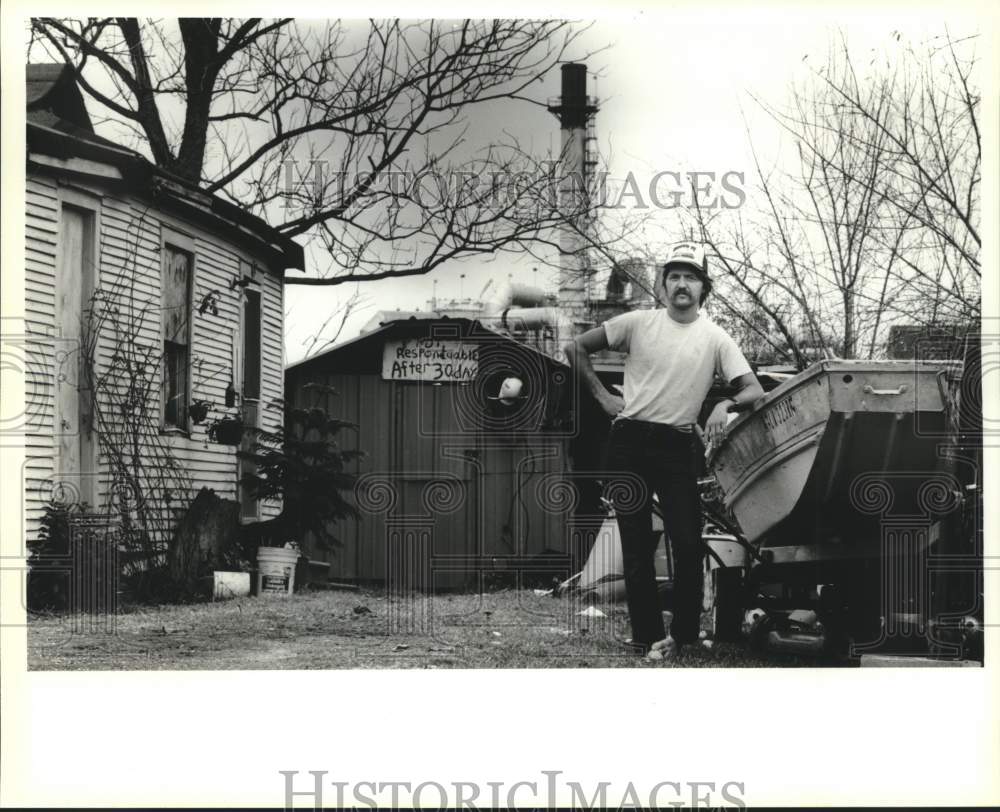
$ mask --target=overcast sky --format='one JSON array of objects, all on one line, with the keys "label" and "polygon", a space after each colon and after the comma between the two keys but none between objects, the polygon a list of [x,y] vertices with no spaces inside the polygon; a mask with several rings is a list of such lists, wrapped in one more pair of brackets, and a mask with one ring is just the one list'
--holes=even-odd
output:
[{"label": "overcast sky", "polygon": [[[945,33],[959,38],[975,32],[975,19],[950,10],[947,16],[902,6],[890,9],[874,3],[860,11],[837,7],[826,17],[809,9],[724,6],[676,9],[669,12],[623,12],[596,20],[566,56],[588,63],[588,93],[599,98],[596,127],[601,156],[612,180],[633,176],[646,204],[650,204],[649,181],[657,172],[703,172],[720,179],[729,173],[730,183],[746,190],[748,209],[754,207],[754,170],[749,139],[765,167],[794,168],[795,151],[752,97],[780,106],[789,97],[790,83],[807,78],[810,67],[820,67],[844,34],[858,69],[863,71],[872,57],[892,61],[894,51]],[[368,303],[348,320],[339,341],[351,339],[378,310],[423,310],[435,292],[442,299],[477,296],[492,277],[499,285],[509,277],[556,291],[555,271],[529,256],[506,255],[448,263],[429,275],[330,287],[286,286],[286,362],[299,361],[329,315],[358,290]],[[468,111],[467,149],[474,152],[493,142],[514,139],[537,156],[558,155],[560,140],[558,120],[544,109],[545,99],[560,95],[558,69],[529,93],[540,105],[503,100]],[[680,212],[650,209],[656,214],[642,242],[655,255],[665,240],[679,238]],[[327,274],[330,258],[312,248],[307,251],[307,274]],[[164,116],[178,126],[183,117],[165,99],[161,104]],[[626,212],[639,202],[631,195],[621,200]],[[109,123],[100,123],[98,131],[114,139]],[[367,22],[358,21],[358,34],[367,28]],[[324,27],[322,20],[301,23]]]},{"label": "overcast sky", "polygon": [[[784,10],[728,9],[623,15],[596,22],[584,38],[579,51],[610,46],[588,60],[589,92],[601,99],[596,121],[599,142],[612,178],[623,178],[631,171],[643,186],[656,171],[743,172],[749,192],[753,174],[747,134],[748,124],[758,153],[768,163],[785,159],[775,126],[758,108],[750,94],[780,105],[794,79],[804,77],[809,64],[822,64],[831,44],[843,30],[855,54],[876,53],[894,47],[894,30],[917,41],[943,32],[946,24],[953,35],[973,31],[971,21],[955,16],[930,18],[925,12],[896,10],[848,14],[840,7],[835,20]],[[492,261],[474,260],[446,265],[426,276],[365,283],[359,288],[371,304],[350,318],[339,340],[351,339],[376,310],[425,308],[438,279],[438,297],[476,296],[490,278],[534,281],[555,290],[555,274],[529,257],[502,256]],[[514,117],[508,103],[477,114],[468,138],[486,141],[503,128],[542,151],[559,148],[558,122],[552,114],[520,104]],[[322,288],[287,287],[287,361],[302,358],[305,342],[338,303],[355,291],[353,286]],[[535,93],[540,101],[559,94],[558,70]],[[678,220],[676,212],[664,211],[660,217],[668,232]]]}]

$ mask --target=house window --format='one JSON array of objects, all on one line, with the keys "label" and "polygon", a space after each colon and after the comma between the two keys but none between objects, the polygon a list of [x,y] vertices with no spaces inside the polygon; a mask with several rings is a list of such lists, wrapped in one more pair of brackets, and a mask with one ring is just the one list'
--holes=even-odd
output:
[{"label": "house window", "polygon": [[262,327],[261,322],[261,294],[259,290],[248,288],[244,293],[243,343],[243,358],[244,362],[243,377],[243,399],[248,400],[258,400],[260,396]]},{"label": "house window", "polygon": [[166,429],[188,430],[188,408],[190,399],[191,310],[192,273],[194,261],[193,253],[166,242],[163,251],[163,270],[161,292],[161,311],[163,350],[163,424]]}]

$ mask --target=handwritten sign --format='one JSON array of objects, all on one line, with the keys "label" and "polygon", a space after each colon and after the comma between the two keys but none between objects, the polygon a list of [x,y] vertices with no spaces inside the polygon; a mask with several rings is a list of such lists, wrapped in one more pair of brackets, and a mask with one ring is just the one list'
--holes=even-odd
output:
[{"label": "handwritten sign", "polygon": [[447,382],[473,381],[478,372],[478,347],[460,342],[430,338],[426,339],[407,339],[386,342],[384,348],[382,378],[388,380]]}]

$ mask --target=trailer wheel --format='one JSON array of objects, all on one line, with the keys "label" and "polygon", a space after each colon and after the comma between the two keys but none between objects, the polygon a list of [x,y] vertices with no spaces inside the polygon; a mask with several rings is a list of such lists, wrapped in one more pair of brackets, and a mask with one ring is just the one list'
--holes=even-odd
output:
[{"label": "trailer wheel", "polygon": [[768,637],[769,633],[776,628],[775,618],[767,614],[763,614],[751,627],[748,642],[751,650],[759,654],[766,653]]},{"label": "trailer wheel", "polygon": [[715,640],[722,641],[739,641],[741,637],[741,630],[744,614],[745,595],[743,569],[735,567],[720,567],[711,571],[711,587],[714,594],[710,611],[712,619],[712,633]]},{"label": "trailer wheel", "polygon": [[824,655],[837,662],[848,660],[852,638],[850,632],[849,610],[844,589],[841,583],[823,583],[819,592],[817,603],[817,613],[824,631]]},{"label": "trailer wheel", "polygon": [[835,580],[822,585],[817,604],[817,612],[825,632],[827,654],[837,659],[857,659],[858,653],[851,651],[856,644],[865,647],[880,643],[882,626],[880,584],[877,570],[866,563],[860,563],[850,571],[845,570],[835,573]]}]

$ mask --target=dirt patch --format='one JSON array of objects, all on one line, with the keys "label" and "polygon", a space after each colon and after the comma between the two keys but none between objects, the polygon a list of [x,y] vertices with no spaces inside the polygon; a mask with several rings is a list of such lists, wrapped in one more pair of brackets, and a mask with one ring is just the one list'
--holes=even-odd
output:
[{"label": "dirt patch", "polygon": [[[320,592],[289,597],[248,598],[216,603],[136,609],[105,620],[55,615],[29,619],[28,664],[31,670],[251,670],[261,669],[661,667],[623,653],[623,642],[628,633],[627,614],[622,606],[601,607],[605,617],[582,617],[576,614],[582,606],[567,599],[555,599],[528,591],[511,590],[484,594],[417,596],[395,601],[378,592]],[[720,643],[710,649],[695,646],[673,665],[680,667],[765,667],[815,664],[790,657],[753,655],[742,646]]]}]

